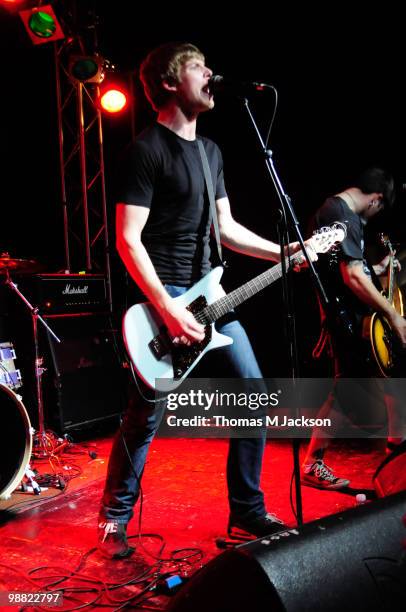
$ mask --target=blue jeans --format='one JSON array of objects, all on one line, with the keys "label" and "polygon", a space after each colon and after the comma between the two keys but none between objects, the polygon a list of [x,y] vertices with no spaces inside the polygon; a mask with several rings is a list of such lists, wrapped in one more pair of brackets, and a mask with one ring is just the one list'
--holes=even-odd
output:
[{"label": "blue jeans", "polygon": [[[133,509],[139,495],[139,482],[142,477],[148,448],[159,426],[165,410],[165,399],[155,404],[144,401],[137,394],[133,394],[123,419],[122,425],[115,438],[109,461],[105,488],[102,501],[101,518],[116,519],[122,523],[126,523],[133,517]],[[233,518],[244,519],[262,517],[266,513],[263,494],[260,488],[260,478],[263,454],[265,446],[265,431],[262,438],[233,438],[229,440],[229,448],[227,464],[227,479],[230,514]],[[207,359],[210,370],[217,377],[262,379],[262,375],[248,337],[241,324],[232,315],[216,324],[218,331],[233,338],[233,344],[212,351],[202,359],[202,363]],[[166,289],[171,296],[175,297],[185,292],[188,288],[166,284]],[[133,467],[131,465],[121,437],[124,436]]]}]

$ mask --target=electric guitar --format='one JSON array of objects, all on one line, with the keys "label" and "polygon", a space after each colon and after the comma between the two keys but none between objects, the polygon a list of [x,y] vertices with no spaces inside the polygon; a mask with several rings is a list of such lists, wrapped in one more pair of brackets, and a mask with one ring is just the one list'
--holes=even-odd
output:
[{"label": "electric guitar", "polygon": [[[223,268],[217,266],[180,297],[173,298],[192,312],[197,321],[205,326],[205,337],[202,341],[187,345],[173,344],[164,323],[151,303],[134,304],[126,313],[123,320],[123,335],[127,350],[135,370],[144,382],[151,388],[159,390],[159,381],[165,378],[162,390],[169,391],[179,386],[202,357],[210,350],[232,344],[233,340],[227,336],[216,331],[214,323],[237,306],[277,280],[282,276],[282,264],[279,263],[226,295],[220,284]],[[338,222],[316,231],[311,238],[311,244],[317,253],[325,253],[344,240],[346,233],[346,226]],[[302,251],[285,258],[286,269],[303,261]]]},{"label": "electric guitar", "polygon": [[[389,377],[395,374],[397,366],[403,351],[403,360],[406,356],[405,350],[400,348],[400,343],[388,320],[381,314],[376,312],[371,316],[367,317],[364,322],[364,330],[366,330],[366,335],[370,340],[373,355],[381,373],[385,377]],[[395,253],[390,241],[387,236],[381,235],[381,241],[387,248],[389,252],[388,278],[386,291],[383,293],[387,299],[401,316],[404,316],[404,311],[402,295],[400,289],[396,286],[395,269]]]}]

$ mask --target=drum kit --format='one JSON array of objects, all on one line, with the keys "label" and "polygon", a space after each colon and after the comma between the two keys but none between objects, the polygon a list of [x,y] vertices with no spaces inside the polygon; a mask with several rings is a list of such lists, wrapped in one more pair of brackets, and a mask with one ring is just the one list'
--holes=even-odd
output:
[{"label": "drum kit", "polygon": [[12,342],[0,342],[0,408],[2,417],[3,429],[2,433],[4,442],[0,446],[0,499],[7,499],[25,478],[31,485],[34,492],[39,493],[40,489],[35,482],[34,475],[29,463],[33,452],[36,457],[48,457],[54,450],[55,446],[50,438],[50,433],[45,430],[41,378],[44,371],[39,353],[38,338],[38,320],[42,324],[56,341],[60,340],[40,315],[37,308],[31,304],[18,288],[11,278],[11,273],[22,274],[32,274],[40,271],[41,265],[35,260],[11,258],[8,253],[0,253],[0,274],[5,276],[4,284],[15,293],[30,311],[32,322],[35,353],[35,372],[36,392],[38,411],[38,429],[35,433],[31,426],[29,418],[21,397],[15,391],[22,387],[21,372],[13,366],[16,356]]}]

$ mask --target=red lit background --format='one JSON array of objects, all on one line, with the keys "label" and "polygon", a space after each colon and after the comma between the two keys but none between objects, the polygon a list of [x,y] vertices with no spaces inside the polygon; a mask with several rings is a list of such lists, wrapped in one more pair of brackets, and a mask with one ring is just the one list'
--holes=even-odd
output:
[{"label": "red lit background", "polygon": [[[258,15],[234,15],[232,28],[228,20],[195,19],[192,26],[168,11],[157,15],[145,6],[141,15],[129,3],[102,3],[97,8],[99,14],[98,39],[100,52],[124,72],[133,71],[147,51],[155,45],[168,40],[192,40],[205,51],[208,64],[215,72],[249,80],[255,79],[274,84],[279,90],[279,106],[271,143],[277,168],[304,227],[310,215],[327,194],[338,192],[359,169],[374,163],[384,164],[395,173],[398,183],[405,182],[405,137],[403,71],[403,52],[397,19],[392,15],[368,15],[369,27],[351,16],[366,35],[351,37],[351,46],[341,41],[349,26],[344,15],[318,15],[318,26],[310,14],[296,19],[285,15],[268,19],[260,9]],[[2,55],[8,58],[2,76],[3,91],[7,91],[7,104],[3,116],[3,129],[8,135],[2,194],[3,208],[1,245],[15,255],[35,257],[58,269],[63,259],[59,195],[52,45],[33,48],[18,20],[1,7]],[[214,112],[201,118],[200,130],[220,143],[224,153],[227,186],[237,218],[255,230],[275,236],[273,213],[277,205],[275,195],[267,177],[246,117],[238,101],[219,99]],[[139,131],[152,116],[136,82],[133,127],[127,111],[104,122],[104,132],[108,197],[113,199],[113,177],[118,157],[131,138],[131,130]],[[268,343],[251,322],[250,311],[267,313],[270,300],[278,322],[281,315],[280,290],[272,287],[266,296],[258,296],[255,305],[245,305],[243,315],[256,340],[266,371],[275,367],[275,357],[268,349]],[[229,282],[235,286],[241,278],[253,277],[263,264],[248,258],[239,258],[234,268],[235,255],[230,254]],[[404,193],[398,199],[395,221],[389,221],[390,234],[395,242],[404,240]],[[257,111],[265,127],[272,111],[273,99],[262,94],[257,103]],[[308,291],[308,283],[299,279],[300,313],[306,312],[302,293]],[[366,45],[367,31],[379,31],[379,40]],[[84,15],[92,3],[84,1],[81,5]],[[278,364],[286,357],[278,354]]]}]

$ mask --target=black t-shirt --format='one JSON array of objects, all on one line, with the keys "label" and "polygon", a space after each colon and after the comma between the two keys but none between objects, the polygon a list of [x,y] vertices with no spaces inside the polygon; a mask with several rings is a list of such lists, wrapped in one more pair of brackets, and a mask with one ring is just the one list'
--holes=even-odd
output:
[{"label": "black t-shirt", "polygon": [[359,215],[352,211],[345,201],[338,196],[334,196],[327,199],[314,216],[311,229],[314,230],[338,221],[345,224],[347,228],[346,238],[339,246],[326,254],[320,254],[316,266],[332,307],[332,314],[343,318],[342,324],[349,322],[353,324],[357,333],[360,331],[360,325],[364,316],[370,312],[369,307],[357,297],[344,283],[340,270],[340,262],[345,261],[358,260],[363,261],[364,271],[370,276],[370,271],[364,256],[364,238],[363,223]]},{"label": "black t-shirt", "polygon": [[[194,283],[210,270],[210,234],[211,218],[209,201],[207,197],[203,170],[197,140],[191,141],[185,140],[161,124],[155,123],[141,133],[130,150],[122,169],[117,198],[118,202],[150,208],[148,219],[142,233],[142,240],[162,282],[176,285],[187,286]],[[223,165],[221,153],[217,145],[209,139],[199,137],[203,143],[209,162],[216,199],[227,196],[223,176]]]}]

